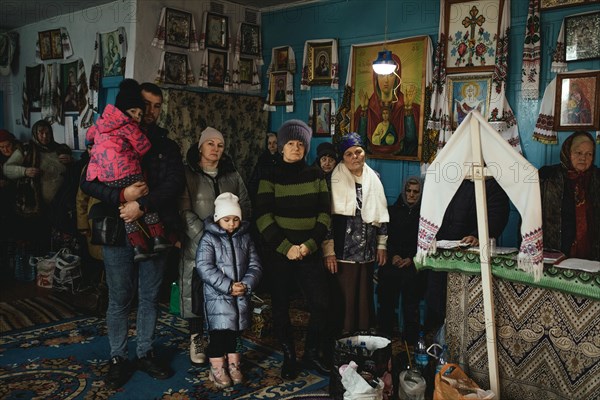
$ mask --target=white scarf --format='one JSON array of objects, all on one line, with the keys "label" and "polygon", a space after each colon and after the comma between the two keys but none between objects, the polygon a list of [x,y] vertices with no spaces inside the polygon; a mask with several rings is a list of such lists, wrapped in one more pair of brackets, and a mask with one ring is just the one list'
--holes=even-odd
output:
[{"label": "white scarf", "polygon": [[470,122],[473,117],[479,120],[482,154],[488,169],[515,205],[522,218],[521,231],[522,241],[518,257],[518,267],[534,276],[535,281],[539,281],[543,272],[543,253],[541,201],[537,169],[511,147],[477,111],[469,113],[437,156],[428,169],[423,191],[418,238],[417,260],[422,262],[426,255],[436,251],[435,237],[441,225],[446,209],[468,172],[473,161]]},{"label": "white scarf", "polygon": [[[331,79],[331,83],[330,87],[333,89],[338,89],[339,85],[339,73],[338,48],[337,39],[321,39],[317,40],[310,40],[305,42],[303,58],[302,76],[300,90],[309,90],[311,86],[309,85],[308,78],[308,71],[310,67],[308,63],[308,56],[309,44],[327,44],[331,43],[332,47],[329,74]],[[314,59],[313,62],[317,62]]]},{"label": "white scarf", "polygon": [[[362,181],[362,203],[361,216],[364,222],[378,226],[382,223],[389,222],[389,216],[387,206],[387,202],[383,186],[375,171],[365,163],[363,168]],[[332,214],[348,216],[354,216],[357,208],[356,190],[354,176],[343,163],[339,163],[332,172],[331,180]]]}]

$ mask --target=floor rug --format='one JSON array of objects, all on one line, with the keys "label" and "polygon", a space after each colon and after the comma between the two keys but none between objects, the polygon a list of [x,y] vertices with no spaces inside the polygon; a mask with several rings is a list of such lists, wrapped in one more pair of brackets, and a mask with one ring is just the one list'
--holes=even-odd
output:
[{"label": "floor rug", "polygon": [[7,302],[0,302],[0,333],[4,333],[10,331],[49,323],[71,318],[77,315],[74,309],[66,303],[54,295],[42,297],[35,297],[26,299]]},{"label": "floor rug", "polygon": [[278,400],[331,400],[332,398],[326,394],[314,393],[316,394],[304,394],[294,395],[280,399]]},{"label": "floor rug", "polygon": [[[109,350],[105,320],[100,318],[80,316],[43,326],[23,329],[0,335],[0,399],[38,398],[151,399],[200,399],[204,400],[227,399],[279,399],[305,394],[327,392],[328,378],[304,370],[295,381],[283,381],[279,376],[279,367],[282,360],[281,353],[247,338],[243,338],[244,354],[243,372],[246,378],[245,384],[219,390],[208,380],[208,367],[191,367],[188,354],[189,338],[186,321],[161,310],[156,335],[156,356],[167,360],[175,374],[168,380],[155,380],[140,371],[136,372],[125,386],[113,392],[104,387],[103,378],[108,369],[107,363]],[[129,348],[130,358],[135,354],[135,344],[130,339]],[[130,323],[134,330],[134,319]]]}]

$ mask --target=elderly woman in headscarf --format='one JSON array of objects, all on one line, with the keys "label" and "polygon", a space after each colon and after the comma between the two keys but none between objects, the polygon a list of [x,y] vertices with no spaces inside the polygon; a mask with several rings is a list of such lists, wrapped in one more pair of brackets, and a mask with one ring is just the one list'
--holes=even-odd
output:
[{"label": "elderly woman in headscarf", "polygon": [[420,300],[423,296],[425,281],[425,274],[417,272],[412,258],[417,254],[417,243],[421,202],[422,182],[419,177],[411,176],[405,182],[403,188],[395,204],[389,207],[390,222],[388,226],[388,258],[387,263],[378,269],[378,299],[380,307],[378,314],[378,324],[381,332],[391,337],[393,333],[394,322],[398,320],[396,310],[400,294],[402,294],[402,309],[404,324],[403,337],[410,343],[416,343],[419,324],[418,312]]},{"label": "elderly woman in headscarf", "polygon": [[52,126],[46,120],[40,120],[33,125],[32,132],[32,140],[21,149],[17,149],[4,165],[4,172],[7,177],[14,180],[26,177],[39,179],[43,203],[46,205],[50,204],[64,179],[64,175],[68,164],[72,163],[72,158],[66,149],[54,140]]},{"label": "elderly woman in headscarf", "polygon": [[349,133],[341,138],[338,144],[338,154],[342,155],[342,160],[333,171],[331,179],[332,217],[332,242],[329,247],[325,243],[323,247],[326,266],[331,273],[336,275],[341,296],[344,320],[342,331],[350,333],[359,330],[366,330],[375,327],[373,284],[374,264],[385,265],[387,257],[387,224],[389,220],[387,201],[382,184],[376,172],[365,163],[366,156],[363,142],[357,133]]},{"label": "elderly woman in headscarf", "polygon": [[338,158],[336,148],[332,143],[328,142],[324,142],[319,144],[317,148],[317,155],[316,159],[313,164],[313,166],[318,167],[323,173],[327,182],[329,190],[331,186],[331,175],[338,162]]},{"label": "elderly woman in headscarf", "polygon": [[600,260],[600,169],[593,165],[595,154],[595,143],[591,134],[584,131],[577,131],[567,138],[562,147],[560,155],[560,164],[542,167],[539,172],[542,200],[543,234],[544,247],[554,249],[559,249],[568,257],[596,260]]},{"label": "elderly woman in headscarf", "polygon": [[20,149],[18,148],[6,162],[4,166],[4,173],[9,179],[16,180],[23,178],[31,178],[40,198],[37,205],[38,211],[35,216],[39,218],[31,227],[30,233],[37,233],[41,245],[40,252],[49,249],[49,243],[50,235],[48,217],[48,209],[57,192],[63,183],[68,166],[73,160],[68,146],[55,142],[51,124],[44,120],[40,120],[32,126],[32,139]]}]

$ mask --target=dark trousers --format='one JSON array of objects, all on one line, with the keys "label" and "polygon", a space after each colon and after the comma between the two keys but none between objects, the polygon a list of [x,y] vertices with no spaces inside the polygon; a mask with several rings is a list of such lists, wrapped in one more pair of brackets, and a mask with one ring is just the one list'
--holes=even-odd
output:
[{"label": "dark trousers", "polygon": [[236,352],[236,346],[239,333],[238,331],[228,330],[214,330],[209,333],[210,338],[209,343],[206,350],[206,353],[209,358],[217,358],[222,357],[227,354]]},{"label": "dark trousers", "polygon": [[412,343],[416,342],[419,325],[419,303],[423,295],[423,274],[418,273],[413,265],[403,268],[398,268],[392,265],[388,264],[379,268],[378,275],[378,296],[379,308],[378,319],[379,327],[384,334],[391,336],[397,317],[395,310],[398,304],[400,294],[402,294],[402,308],[404,324],[404,337],[408,342]]},{"label": "dark trousers", "polygon": [[365,331],[374,327],[375,323],[373,278],[374,262],[364,263],[354,263],[337,261],[338,273],[335,275],[338,282],[338,286],[341,291],[344,312],[343,333],[353,333],[357,331]]},{"label": "dark trousers", "polygon": [[436,332],[444,322],[446,314],[447,282],[447,272],[442,272],[427,270],[427,287],[425,296],[427,307],[426,330]]},{"label": "dark trousers", "polygon": [[326,272],[321,260],[317,255],[311,255],[299,261],[291,261],[281,254],[271,254],[272,288],[273,323],[276,338],[283,344],[293,344],[293,335],[289,313],[290,299],[294,282],[298,286],[306,302],[310,316],[308,327],[308,334],[314,334],[324,341],[329,336],[330,328],[328,322],[327,313],[329,305],[329,297]]}]

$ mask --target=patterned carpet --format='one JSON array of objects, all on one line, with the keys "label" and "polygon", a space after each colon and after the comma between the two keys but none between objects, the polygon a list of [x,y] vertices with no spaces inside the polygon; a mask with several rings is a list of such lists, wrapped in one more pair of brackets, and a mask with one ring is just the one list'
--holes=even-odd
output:
[{"label": "patterned carpet", "polygon": [[[208,367],[191,367],[188,356],[188,334],[185,321],[165,312],[161,312],[156,335],[156,352],[158,356],[168,361],[175,373],[169,380],[155,380],[140,372],[136,372],[128,383],[116,392],[105,388],[102,378],[107,372],[108,343],[105,320],[97,317],[75,316],[51,323],[0,334],[0,399],[46,398],[141,399],[201,399],[206,400],[225,399],[284,399],[321,400],[325,398],[314,393],[327,393],[328,378],[305,371],[294,381],[283,381],[279,376],[279,368],[282,357],[281,353],[264,344],[244,337],[243,344],[245,348],[243,370],[248,382],[220,391],[208,379]],[[129,354],[134,354],[134,343],[130,343]],[[297,397],[313,393],[310,397]],[[131,327],[135,326],[132,318]]]},{"label": "patterned carpet", "polygon": [[51,295],[46,297],[35,297],[27,299],[8,302],[0,302],[0,333],[21,329],[62,320],[74,317],[77,313],[67,304],[56,296]]},{"label": "patterned carpet", "polygon": [[[511,400],[573,400],[600,400],[600,302],[551,290],[545,290],[518,283],[498,279],[493,281],[499,370],[502,399]],[[483,301],[480,277],[454,272],[448,274],[447,341],[450,349],[455,349],[456,361],[468,366],[470,377],[482,387],[486,387],[489,381]]]}]

